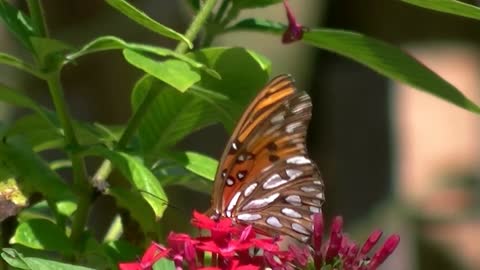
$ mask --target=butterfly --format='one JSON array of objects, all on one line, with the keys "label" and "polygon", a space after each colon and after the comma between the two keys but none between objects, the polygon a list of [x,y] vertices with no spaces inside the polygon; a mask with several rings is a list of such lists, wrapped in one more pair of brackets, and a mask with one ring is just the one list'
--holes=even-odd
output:
[{"label": "butterfly", "polygon": [[312,215],[321,212],[321,207],[324,201],[324,185],[317,167],[307,155],[306,142],[306,134],[311,115],[312,102],[309,96],[304,92],[296,89],[293,79],[288,75],[280,75],[272,80],[262,89],[243,114],[225,148],[215,177],[209,213],[213,219],[227,217],[240,224],[251,224],[258,230],[271,235],[286,235],[303,242],[308,242],[312,233]]}]

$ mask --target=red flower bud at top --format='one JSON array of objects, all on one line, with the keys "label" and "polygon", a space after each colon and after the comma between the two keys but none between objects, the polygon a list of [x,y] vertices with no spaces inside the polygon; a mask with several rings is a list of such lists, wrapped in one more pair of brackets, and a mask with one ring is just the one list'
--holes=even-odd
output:
[{"label": "red flower bud at top", "polygon": [[376,252],[368,265],[368,270],[374,270],[385,261],[388,256],[391,255],[398,245],[400,241],[400,237],[397,235],[391,235],[385,242],[381,249]]},{"label": "red flower bud at top", "polygon": [[325,261],[328,263],[332,261],[338,254],[339,251],[341,247],[342,239],[342,233],[343,221],[342,217],[338,216],[336,217],[335,217],[332,224],[331,229],[330,241],[327,249],[325,255]]},{"label": "red flower bud at top", "polygon": [[288,26],[285,32],[283,33],[282,40],[283,43],[291,43],[302,39],[304,31],[304,27],[301,24],[297,23],[296,19],[287,2],[287,0],[283,1],[288,21]]}]

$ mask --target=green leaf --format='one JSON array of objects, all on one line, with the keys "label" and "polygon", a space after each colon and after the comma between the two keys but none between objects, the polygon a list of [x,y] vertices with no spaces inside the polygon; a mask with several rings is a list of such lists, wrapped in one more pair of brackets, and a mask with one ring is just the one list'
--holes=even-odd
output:
[{"label": "green leaf", "polygon": [[233,129],[234,122],[259,89],[267,82],[270,65],[268,60],[254,52],[239,48],[211,48],[188,54],[192,58],[218,71],[223,80],[218,80],[205,75],[200,82],[189,91],[181,93],[162,83],[149,75],[138,81],[132,93],[132,106],[136,111],[149,91],[159,91],[149,110],[144,117],[139,128],[140,142],[148,162],[157,160],[160,156],[162,151],[172,146],[192,132],[206,126],[221,121],[229,130]]},{"label": "green leaf", "polygon": [[142,254],[143,250],[142,250],[130,243],[124,240],[120,239],[115,241],[108,242],[103,244],[105,252],[109,255],[110,258],[117,262],[133,261],[137,259]]},{"label": "green leaf", "polygon": [[190,172],[186,172],[183,174],[174,174],[170,175],[162,176],[162,182],[166,186],[181,186],[199,193],[203,193],[207,195],[211,195],[212,185],[212,181],[207,181],[195,174]]},{"label": "green leaf", "polygon": [[345,31],[325,29],[317,29],[305,33],[303,39],[306,43],[316,47],[332,51],[352,59],[369,67],[381,74],[389,78],[400,81],[439,97],[458,106],[475,113],[480,113],[480,108],[461,93],[459,90],[422,64],[398,48],[378,40],[357,33]]},{"label": "green leaf", "polygon": [[44,73],[55,72],[59,70],[64,63],[66,63],[66,57],[67,53],[72,51],[73,47],[61,41],[53,39],[48,38],[34,37],[30,38],[33,48],[34,52],[38,59],[42,68]]},{"label": "green leaf", "polygon": [[[127,209],[132,217],[139,223],[145,233],[151,232],[157,232],[159,228],[155,220],[155,213],[147,202],[142,196],[142,192],[129,190],[113,187],[109,189],[109,194],[113,196],[120,207]],[[162,202],[165,204],[166,208],[166,202]]]},{"label": "green leaf", "polygon": [[[47,116],[43,117],[37,114],[32,114],[26,115],[18,119],[7,129],[6,136],[9,138],[20,138],[31,146],[35,152],[39,152],[51,149],[65,148],[65,140],[62,129],[60,126],[56,117],[52,112],[42,111]],[[73,122],[75,130],[77,131],[77,138],[82,145],[88,145],[104,143],[111,143],[117,139],[109,128],[75,121]],[[51,121],[44,120],[46,119],[51,119]]]},{"label": "green leaf", "polygon": [[181,60],[187,63],[193,67],[203,70],[212,76],[220,79],[219,75],[214,70],[210,69],[201,63],[193,60],[185,55],[177,53],[172,50],[166,48],[147,45],[127,42],[119,38],[112,36],[104,36],[96,39],[90,42],[77,51],[67,56],[68,61],[72,61],[82,56],[93,53],[103,51],[109,50],[128,49],[138,52],[142,52],[164,57],[173,57],[179,60]]},{"label": "green leaf", "polygon": [[105,244],[100,244],[93,235],[88,235],[84,241],[84,248],[85,252],[81,255],[82,263],[91,266],[95,266],[95,269],[117,269],[117,261],[115,261],[107,255]]},{"label": "green leaf", "polygon": [[186,37],[170,28],[167,27],[157,22],[153,19],[127,2],[123,0],[106,0],[107,3],[137,23],[150,30],[166,37],[185,42],[189,47],[189,48],[193,48],[193,44]]},{"label": "green leaf", "polygon": [[282,0],[232,0],[234,6],[238,8],[257,8],[264,7],[282,2]]},{"label": "green leaf", "polygon": [[22,211],[17,217],[17,221],[21,223],[33,219],[44,219],[48,220],[52,222],[55,222],[55,218],[49,207],[48,203],[44,200],[30,206]]},{"label": "green leaf", "polygon": [[43,79],[43,74],[39,71],[38,71],[31,65],[27,63],[20,59],[8,54],[0,52],[0,64],[4,64],[24,71],[38,78]]},{"label": "green leaf", "polygon": [[158,61],[154,60],[134,51],[126,49],[123,52],[125,58],[129,63],[164,82],[178,90],[184,92],[201,79],[200,74],[190,68],[192,67],[183,61],[171,59],[163,61]]},{"label": "green leaf", "polygon": [[166,153],[167,156],[175,161],[188,170],[192,172],[209,180],[214,180],[216,171],[218,166],[217,160],[199,153],[188,151],[183,152],[178,152]]},{"label": "green leaf", "polygon": [[148,203],[153,210],[156,218],[162,217],[167,205],[168,199],[160,183],[153,173],[143,164],[143,161],[139,158],[120,151],[114,151],[101,147],[93,147],[86,151],[85,155],[96,155],[110,160],[115,167],[128,179],[137,192],[141,193],[142,196]]},{"label": "green leaf", "polygon": [[34,114],[30,114],[17,119],[8,129],[5,135],[9,138],[20,138],[31,146],[35,152],[39,152],[50,149],[57,149],[65,146],[65,140],[61,128],[53,126],[41,116]]},{"label": "green leaf", "polygon": [[21,186],[28,190],[42,193],[47,198],[56,201],[73,201],[74,195],[66,184],[61,180],[60,176],[51,170],[46,162],[43,160],[34,152],[23,143],[12,139],[7,139],[7,142],[0,142],[0,166],[10,169]]},{"label": "green leaf", "polygon": [[17,90],[14,90],[9,87],[5,85],[0,83],[0,101],[16,106],[26,108],[34,111],[45,118],[45,119],[49,120],[50,118],[42,107],[33,100],[28,97]]},{"label": "green leaf", "polygon": [[56,251],[68,255],[73,253],[73,245],[67,237],[62,229],[55,224],[45,219],[31,219],[19,224],[16,229],[14,234],[10,240],[10,244],[20,244],[35,249],[51,251]]},{"label": "green leaf", "polygon": [[25,257],[21,254],[13,249],[4,248],[1,255],[4,260],[11,266],[22,269],[33,270],[49,270],[53,269],[58,270],[94,270],[93,268],[89,268],[81,266],[77,266],[59,262],[40,258],[30,257]]},{"label": "green leaf", "polygon": [[4,260],[11,266],[22,269],[28,269],[28,266],[24,259],[23,255],[19,253],[14,249],[8,248],[3,248],[2,251],[1,255]]},{"label": "green leaf", "polygon": [[30,50],[33,48],[30,42],[30,37],[35,35],[34,30],[31,25],[30,18],[17,9],[6,1],[0,1],[0,17],[5,23],[9,31],[14,34],[17,39],[21,42],[23,46]]},{"label": "green leaf", "polygon": [[480,20],[480,8],[476,6],[468,4],[464,2],[452,0],[402,0],[400,1],[428,9],[437,11],[456,15],[473,19]]},{"label": "green leaf", "polygon": [[247,18],[238,22],[225,30],[226,32],[233,31],[240,31],[244,30],[249,31],[256,31],[269,32],[273,33],[280,34],[284,32],[287,26],[285,24],[268,20],[263,19],[251,18]]},{"label": "green leaf", "polygon": [[165,258],[163,258],[159,260],[153,265],[153,270],[172,270],[176,269],[175,265],[173,261]]}]

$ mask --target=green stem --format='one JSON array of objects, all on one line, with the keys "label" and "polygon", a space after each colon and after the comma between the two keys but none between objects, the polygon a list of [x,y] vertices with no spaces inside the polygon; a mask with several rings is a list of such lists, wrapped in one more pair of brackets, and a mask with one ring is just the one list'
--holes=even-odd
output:
[{"label": "green stem", "polygon": [[[128,143],[133,137],[135,133],[138,129],[144,116],[147,112],[151,105],[154,101],[159,92],[158,88],[150,88],[150,89],[140,105],[131,118],[128,122],[125,130],[115,148],[122,150]],[[105,180],[111,172],[112,168],[111,161],[105,160],[101,165],[93,177],[93,181],[96,186],[101,186],[101,182]]]},{"label": "green stem", "polygon": [[54,72],[46,78],[52,100],[61,124],[62,128],[63,128],[66,141],[66,145],[69,147],[76,147],[78,143],[73,129],[73,126],[70,119],[71,119],[66,107],[65,104],[64,98],[59,76],[61,75],[57,72]]},{"label": "green stem", "polygon": [[[76,246],[78,246],[85,227],[88,215],[91,194],[92,190],[88,182],[88,177],[86,171],[85,162],[83,158],[78,152],[79,144],[73,126],[70,115],[67,109],[63,91],[60,79],[60,70],[49,74],[45,77],[56,112],[64,132],[66,148],[70,159],[72,163],[73,177],[73,189],[76,193],[78,197],[78,205],[72,221],[71,239]],[[30,14],[36,34],[42,37],[48,37],[48,32],[43,9],[40,0],[27,0]],[[37,68],[41,69],[44,68],[40,66]]]},{"label": "green stem", "polygon": [[[144,117],[159,92],[158,89],[150,88],[146,96],[127,124],[126,128],[116,146],[116,149],[122,149],[126,146],[138,129],[141,121]],[[194,40],[198,34],[201,28],[205,23],[208,17],[211,13],[217,1],[218,0],[207,0],[204,4],[186,32],[185,35],[189,40]],[[104,186],[100,183],[107,179],[112,170],[112,164],[106,159],[97,170],[93,178],[93,182],[98,186]],[[176,46],[175,52],[180,53],[185,53],[188,49],[188,44],[181,42]]]},{"label": "green stem", "polygon": [[224,14],[230,3],[230,1],[228,0],[223,0],[219,9],[218,10],[214,20],[214,23],[220,23],[224,15]]},{"label": "green stem", "polygon": [[69,113],[66,107],[58,71],[47,76],[47,82],[54,106],[64,132],[67,149],[69,153],[69,157],[72,162],[73,174],[73,188],[77,194],[79,199],[76,212],[73,218],[71,238],[75,245],[79,242],[85,226],[88,214],[89,204],[89,200],[91,193],[91,189],[88,182],[88,177],[86,173],[85,163],[82,157],[77,152],[79,145],[73,127]]},{"label": "green stem", "polygon": [[40,2],[40,0],[27,0],[28,8],[29,9],[30,17],[33,23],[33,27],[35,28],[35,33],[40,36],[43,37],[48,37],[49,35],[47,29],[46,24],[43,7],[42,6]]},{"label": "green stem", "polygon": [[[205,23],[208,17],[211,13],[216,4],[217,0],[207,0],[197,15],[192,22],[190,26],[187,30],[184,36],[190,40],[194,40]],[[175,50],[175,52],[180,53],[184,53],[188,50],[188,46],[186,43],[182,42],[180,43],[179,43]]]}]

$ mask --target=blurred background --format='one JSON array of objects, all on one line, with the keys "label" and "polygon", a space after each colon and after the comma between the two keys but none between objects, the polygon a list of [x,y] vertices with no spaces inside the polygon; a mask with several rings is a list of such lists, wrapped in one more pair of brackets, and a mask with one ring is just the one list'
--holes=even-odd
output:
[{"label": "blurred background", "polygon": [[[480,187],[480,118],[434,97],[389,80],[358,64],[342,57],[297,43],[282,45],[279,37],[256,33],[231,33],[216,40],[213,45],[244,46],[267,56],[273,62],[272,75],[292,73],[299,87],[309,92],[313,99],[314,114],[309,131],[309,152],[319,165],[327,187],[325,212],[328,216],[343,215],[353,239],[362,242],[373,229],[381,228],[387,233],[400,233],[401,246],[382,269],[480,269],[480,221],[478,214]],[[337,0],[291,0],[290,5],[300,23],[310,27],[328,27],[356,31],[402,47],[454,85],[475,102],[480,103],[479,58],[480,26],[476,21],[421,9],[393,0],[367,0],[359,1]],[[85,57],[64,70],[62,78],[73,115],[83,120],[111,124],[124,124],[131,113],[130,91],[141,73],[124,62],[119,52],[106,52]],[[100,0],[49,0],[44,3],[51,35],[79,46],[99,35],[115,35],[127,40],[174,47],[175,43],[147,31],[113,10]],[[184,32],[193,13],[185,1],[157,0],[137,0],[131,2],[154,18],[180,32]],[[169,209],[163,222],[172,226],[187,220],[192,208],[208,208],[210,194],[202,194],[179,187],[168,190],[172,203],[180,209]],[[228,135],[219,124],[191,135],[179,147],[199,151],[219,159]],[[6,84],[28,90],[30,95],[50,107],[47,87],[30,77],[0,66]],[[280,4],[267,8],[244,12],[240,17],[257,17],[286,22],[284,7]],[[22,56],[23,52],[4,28],[0,26],[0,50]],[[95,218],[95,214],[109,210],[114,203],[109,197],[99,197],[91,223],[101,227],[102,218]],[[1,106],[2,118],[7,119],[18,113]],[[25,2],[11,1],[21,7]]]}]

